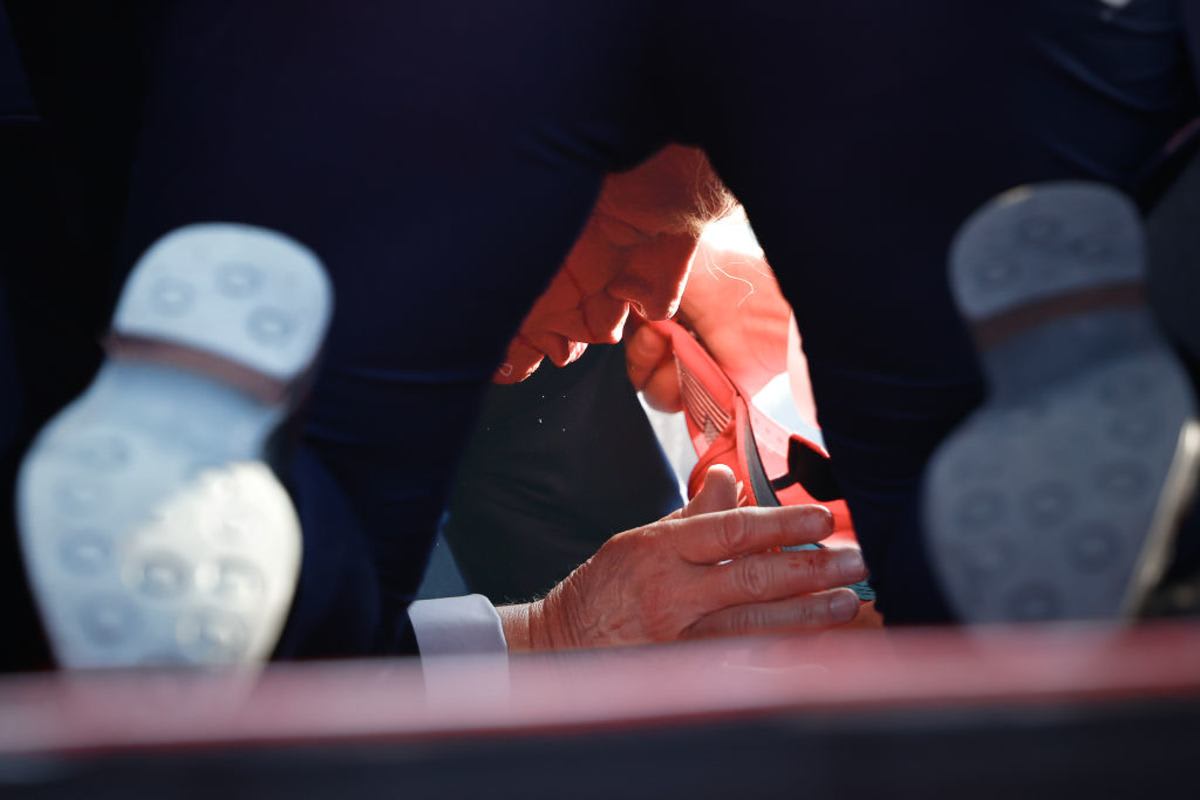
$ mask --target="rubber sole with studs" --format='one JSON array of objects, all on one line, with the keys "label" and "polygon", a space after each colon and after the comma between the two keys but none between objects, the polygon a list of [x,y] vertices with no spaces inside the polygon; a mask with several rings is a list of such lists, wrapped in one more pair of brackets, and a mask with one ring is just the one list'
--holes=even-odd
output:
[{"label": "rubber sole with studs", "polygon": [[59,664],[68,668],[180,664],[209,665],[254,662],[268,657],[281,629],[294,591],[301,554],[300,526],[290,499],[264,460],[268,439],[286,415],[298,383],[312,366],[330,317],[333,302],[327,278],[314,254],[279,234],[247,226],[208,224],[178,229],[155,244],[135,265],[115,312],[106,362],[89,388],[42,429],[23,462],[18,480],[18,521],[24,558],[44,624]]},{"label": "rubber sole with studs", "polygon": [[929,549],[950,603],[962,621],[979,623],[1057,620],[1114,620],[1133,616],[1169,561],[1175,526],[1194,485],[1200,451],[1195,399],[1186,373],[1159,332],[1143,299],[1144,243],[1137,211],[1121,194],[1099,185],[1063,182],[1013,190],[988,204],[965,223],[951,249],[951,279],[958,304],[971,324],[988,381],[989,399],[936,450],[925,476],[923,514]]}]

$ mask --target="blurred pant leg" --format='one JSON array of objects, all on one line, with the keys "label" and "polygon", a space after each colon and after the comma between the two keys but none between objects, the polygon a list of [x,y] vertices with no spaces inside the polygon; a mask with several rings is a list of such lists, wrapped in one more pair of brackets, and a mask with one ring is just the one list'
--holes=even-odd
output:
[{"label": "blurred pant leg", "polygon": [[[992,195],[1024,181],[1073,177],[1112,180],[1129,187],[1195,105],[1175,1],[1137,0],[1122,9],[1092,0],[1046,3],[1000,3],[981,0],[780,3],[752,0],[735,6],[719,3],[679,4],[682,40],[679,61],[682,137],[705,145],[722,176],[743,201],[799,322],[826,441],[845,489],[885,616],[897,623],[937,622],[949,615],[930,573],[918,524],[917,490],[926,457],[941,438],[982,396],[974,352],[948,294],[945,263],[950,238],[967,215]],[[696,58],[719,47],[724,57],[708,61]],[[688,117],[688,108],[703,108],[704,115]]]},{"label": "blurred pant leg", "polygon": [[86,383],[98,360],[97,325],[105,302],[107,277],[103,270],[80,270],[78,257],[85,248],[59,188],[72,179],[71,165],[64,160],[53,130],[39,115],[9,17],[0,5],[0,488],[0,603],[4,610],[4,646],[0,648],[0,671],[40,669],[50,666],[50,656],[35,614],[16,539],[12,489],[21,454],[42,423]]},{"label": "blurred pant leg", "polygon": [[[404,624],[403,610],[417,587],[455,463],[476,412],[477,401],[519,320],[566,253],[589,211],[604,171],[645,157],[661,140],[643,96],[645,35],[639,3],[569,4],[543,0],[498,5],[480,2],[402,4],[381,0],[345,5],[312,0],[247,3],[198,1],[158,4],[133,169],[122,262],[170,228],[202,218],[244,221],[281,230],[314,248],[331,271],[337,306],[322,369],[312,393],[302,437],[308,490],[300,503],[306,527],[326,508],[344,503],[366,540],[376,573],[378,608],[371,651],[391,651]],[[302,588],[292,620],[319,617]]]}]

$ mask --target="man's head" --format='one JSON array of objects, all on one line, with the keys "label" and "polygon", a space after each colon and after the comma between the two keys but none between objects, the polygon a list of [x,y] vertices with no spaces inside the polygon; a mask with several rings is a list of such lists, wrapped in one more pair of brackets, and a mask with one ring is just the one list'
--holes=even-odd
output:
[{"label": "man's head", "polygon": [[520,327],[494,380],[499,383],[515,383],[528,377],[546,357],[561,367],[579,358],[588,343],[619,342],[630,310],[647,319],[664,319],[673,315],[679,304],[696,247],[705,224],[728,213],[736,204],[711,168],[701,150],[672,145],[632,171],[607,178],[593,215],[546,292],[538,299]]}]

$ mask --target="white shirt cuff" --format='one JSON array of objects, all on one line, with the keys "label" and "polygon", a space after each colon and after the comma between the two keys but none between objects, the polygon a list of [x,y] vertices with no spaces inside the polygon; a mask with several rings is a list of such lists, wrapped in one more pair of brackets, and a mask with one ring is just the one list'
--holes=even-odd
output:
[{"label": "white shirt cuff", "polygon": [[487,598],[479,593],[465,596],[415,601],[409,605],[408,612],[421,656],[428,657],[459,655],[494,655],[507,654],[507,646],[499,614]]}]

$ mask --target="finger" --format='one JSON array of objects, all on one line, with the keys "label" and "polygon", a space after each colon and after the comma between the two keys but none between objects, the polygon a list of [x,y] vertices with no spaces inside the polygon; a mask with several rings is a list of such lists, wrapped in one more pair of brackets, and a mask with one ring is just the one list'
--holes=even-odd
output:
[{"label": "finger", "polygon": [[748,507],[665,521],[661,534],[672,539],[676,551],[682,558],[695,564],[714,564],[737,557],[764,552],[773,548],[813,543],[828,537],[833,531],[833,516],[826,507],[814,505],[764,508]]},{"label": "finger", "polygon": [[643,397],[650,407],[663,413],[673,414],[683,410],[683,403],[680,385],[678,369],[673,361],[668,360],[658,367],[650,376],[642,390]]},{"label": "finger", "polygon": [[518,383],[526,379],[536,370],[543,360],[543,354],[519,339],[510,343],[505,358],[493,375],[492,379],[494,383],[505,385]]},{"label": "finger", "polygon": [[705,614],[723,608],[773,601],[845,586],[867,578],[867,572],[861,554],[854,548],[762,553],[748,556],[708,569],[696,590],[701,609]]},{"label": "finger", "polygon": [[626,359],[627,373],[634,388],[642,393],[645,400],[652,408],[667,413],[674,413],[683,409],[678,370],[674,361],[671,339],[649,325],[639,325],[626,339]]},{"label": "finger", "polygon": [[626,340],[626,363],[628,376],[635,390],[643,390],[654,372],[671,354],[671,340],[649,325],[639,325]]},{"label": "finger", "polygon": [[740,485],[737,481],[731,468],[723,464],[714,464],[709,467],[704,477],[704,482],[697,494],[682,508],[671,513],[664,520],[673,520],[691,517],[702,514],[737,508],[739,504]]},{"label": "finger", "polygon": [[682,517],[687,518],[699,515],[738,508],[738,492],[736,478],[731,468],[723,464],[716,464],[709,467],[705,475],[703,486],[682,511]]},{"label": "finger", "polygon": [[859,599],[850,589],[835,589],[797,598],[738,606],[717,611],[702,618],[685,630],[683,636],[687,638],[698,638],[715,636],[748,635],[787,631],[821,629],[848,623],[854,619],[858,611]]}]

